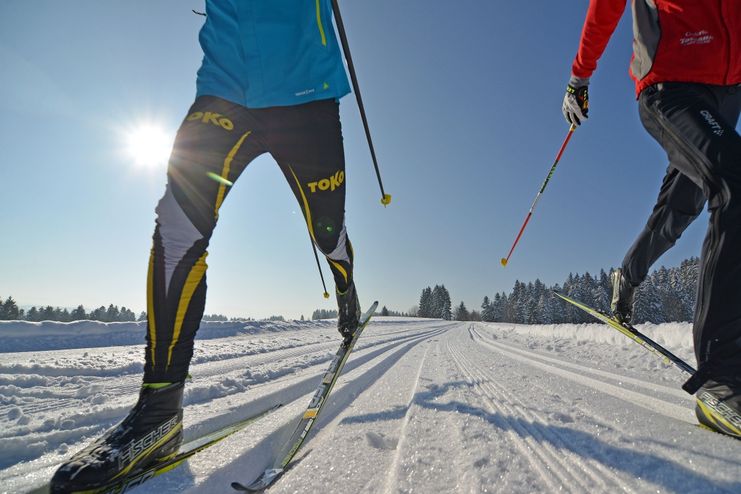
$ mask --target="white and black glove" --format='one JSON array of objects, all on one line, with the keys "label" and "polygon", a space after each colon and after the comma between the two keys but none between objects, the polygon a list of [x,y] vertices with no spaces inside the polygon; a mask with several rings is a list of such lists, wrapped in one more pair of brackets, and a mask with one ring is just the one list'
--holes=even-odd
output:
[{"label": "white and black glove", "polygon": [[572,76],[567,86],[566,93],[563,100],[562,109],[564,116],[569,124],[578,126],[587,118],[589,102],[588,95],[588,90],[589,78],[582,79]]}]

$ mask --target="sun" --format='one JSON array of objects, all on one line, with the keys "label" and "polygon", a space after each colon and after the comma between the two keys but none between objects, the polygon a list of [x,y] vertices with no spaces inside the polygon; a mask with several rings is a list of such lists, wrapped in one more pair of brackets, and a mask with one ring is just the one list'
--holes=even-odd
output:
[{"label": "sun", "polygon": [[158,125],[150,123],[146,123],[138,125],[127,133],[126,138],[126,151],[130,158],[138,165],[152,168],[161,166],[167,163],[171,150],[173,138]]}]

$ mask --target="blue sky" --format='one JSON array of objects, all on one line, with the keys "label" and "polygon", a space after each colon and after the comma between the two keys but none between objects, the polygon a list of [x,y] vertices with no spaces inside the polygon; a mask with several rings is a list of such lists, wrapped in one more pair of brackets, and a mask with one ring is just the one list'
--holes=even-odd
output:
[{"label": "blue sky", "polygon": [[[632,83],[627,72],[631,46],[630,17],[627,11],[591,82],[591,119],[576,132],[506,269],[500,266],[568,129],[559,108],[588,2],[532,2],[528,4],[474,1],[445,2],[376,0],[372,2],[340,2],[386,189],[394,197],[391,206],[383,208],[354,97],[344,97],[341,108],[348,172],[347,226],[356,251],[356,279],[362,303],[375,299],[392,309],[406,310],[417,303],[423,287],[444,282],[455,303],[478,309],[483,296],[510,290],[515,280],[561,283],[570,272],[592,272],[618,265],[652,208],[666,164],[665,154],[640,126]],[[157,122],[172,136],[193,100],[201,53],[196,37],[203,20],[190,9],[204,10],[202,0],[108,1],[4,0],[0,20],[0,84],[4,102],[0,128],[0,297],[11,295],[22,305],[124,305],[138,311],[145,309],[145,280],[156,202],[164,191],[165,167],[138,167],[125,151],[126,132],[145,122]],[[324,299],[304,223],[291,192],[273,161],[263,156],[250,165],[223,206],[209,252],[207,313],[264,317],[277,313],[294,318],[335,304]],[[659,263],[670,267],[699,252],[707,221],[704,213]]]}]

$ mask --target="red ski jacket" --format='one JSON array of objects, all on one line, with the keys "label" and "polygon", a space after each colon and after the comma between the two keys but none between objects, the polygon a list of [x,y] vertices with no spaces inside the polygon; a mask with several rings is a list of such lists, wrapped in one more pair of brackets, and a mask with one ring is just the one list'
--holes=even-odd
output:
[{"label": "red ski jacket", "polygon": [[[630,74],[636,84],[636,93],[640,94],[645,87],[661,82],[692,82],[719,85],[732,85],[741,83],[741,0],[632,0],[633,22],[633,55],[630,67]],[[578,52],[572,67],[572,75],[582,79],[590,77],[625,9],[627,0],[591,0],[582,33]]]}]

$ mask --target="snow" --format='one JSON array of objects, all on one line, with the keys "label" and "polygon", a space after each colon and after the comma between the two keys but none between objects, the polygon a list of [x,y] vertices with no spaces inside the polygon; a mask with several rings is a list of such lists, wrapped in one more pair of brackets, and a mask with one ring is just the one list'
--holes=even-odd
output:
[{"label": "snow", "polygon": [[[680,390],[683,373],[602,324],[558,325],[522,325],[376,317],[359,341],[320,418],[292,465],[270,493],[562,492],[680,492],[684,493],[741,492],[741,442],[695,427],[692,398]],[[49,479],[56,465],[121,419],[136,400],[142,370],[144,323],[84,323],[0,322],[0,492],[17,493],[33,490]],[[306,405],[340,341],[333,321],[203,323],[199,332],[185,400],[185,435],[187,440],[282,402],[282,407],[167,474],[134,489],[133,493],[230,492],[231,481],[250,482],[266,467]],[[642,331],[693,365],[690,324],[641,325]]]}]

